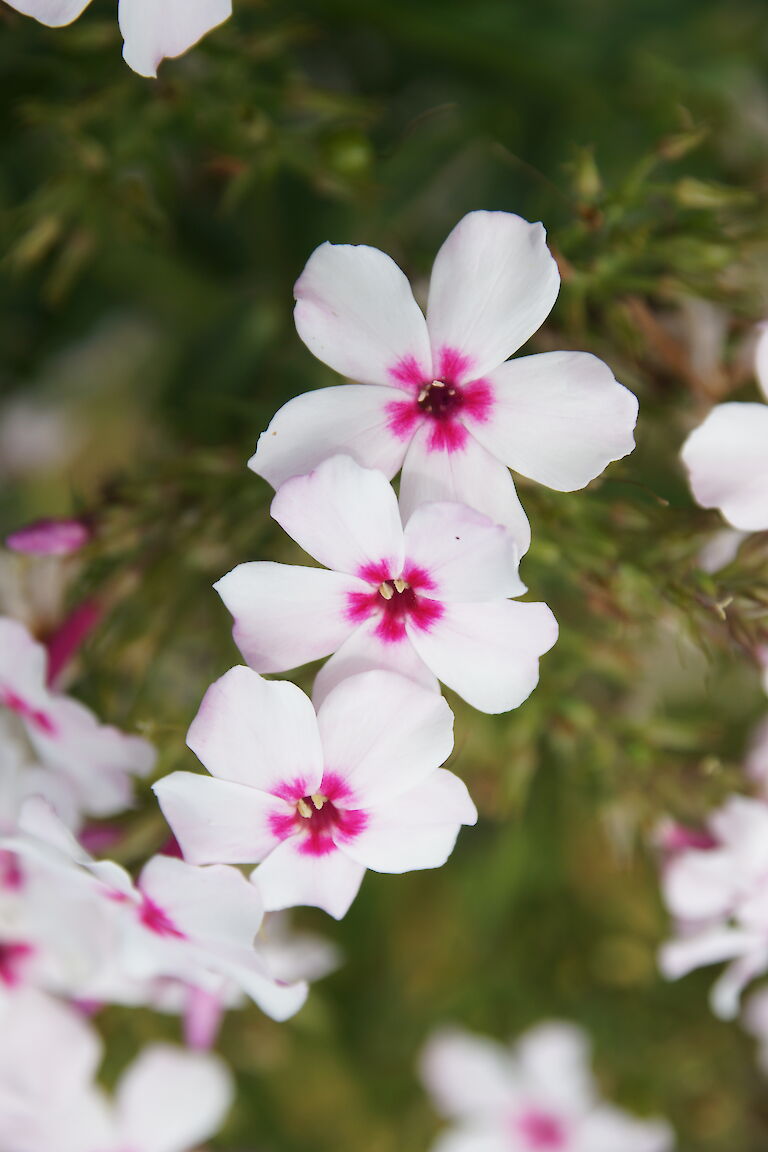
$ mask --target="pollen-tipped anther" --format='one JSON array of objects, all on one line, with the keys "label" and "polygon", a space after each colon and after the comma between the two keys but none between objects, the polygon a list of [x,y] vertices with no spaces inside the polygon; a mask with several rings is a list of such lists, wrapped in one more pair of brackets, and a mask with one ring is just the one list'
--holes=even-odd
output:
[{"label": "pollen-tipped anther", "polygon": [[386,600],[391,600],[394,594],[394,590],[392,586],[388,581],[383,581],[380,585],[378,590],[380,595]]},{"label": "pollen-tipped anther", "polygon": [[317,793],[316,794],[312,794],[311,799],[314,806],[316,810],[320,811],[323,807],[327,800],[327,797],[321,794]]},{"label": "pollen-tipped anther", "polygon": [[304,798],[298,800],[296,807],[298,812],[303,818],[308,819],[312,816],[312,810]]},{"label": "pollen-tipped anther", "polygon": [[395,590],[399,593],[404,592],[410,586],[407,582],[401,578],[396,578],[393,582]]}]

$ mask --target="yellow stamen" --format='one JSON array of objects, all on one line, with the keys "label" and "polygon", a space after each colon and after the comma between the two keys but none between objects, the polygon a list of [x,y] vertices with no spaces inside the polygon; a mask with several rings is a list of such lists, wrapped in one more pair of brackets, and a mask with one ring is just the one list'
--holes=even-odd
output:
[{"label": "yellow stamen", "polygon": [[319,812],[327,801],[327,797],[321,794],[317,793],[316,794],[312,794],[311,799],[314,806]]},{"label": "yellow stamen", "polygon": [[312,811],[305,799],[301,798],[297,803],[297,810],[302,817],[306,819],[311,817]]},{"label": "yellow stamen", "polygon": [[393,599],[394,591],[390,583],[384,580],[380,585],[378,590],[381,596],[386,600]]},{"label": "yellow stamen", "polygon": [[401,593],[408,588],[409,588],[409,584],[401,578],[398,578],[393,581],[394,587],[398,593]]}]

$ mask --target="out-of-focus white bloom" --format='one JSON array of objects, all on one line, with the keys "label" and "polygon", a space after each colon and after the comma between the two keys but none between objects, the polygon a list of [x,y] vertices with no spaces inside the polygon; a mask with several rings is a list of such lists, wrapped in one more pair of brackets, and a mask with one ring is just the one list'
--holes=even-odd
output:
[{"label": "out-of-focus white bloom", "polygon": [[600,1100],[591,1072],[588,1038],[579,1029],[566,1023],[548,1022],[529,1031],[511,1049],[492,1040],[455,1029],[439,1032],[430,1039],[421,1058],[422,1077],[438,1112],[455,1125],[438,1137],[432,1152],[669,1152],[675,1141],[670,1127],[663,1120],[639,1120]]},{"label": "out-of-focus white bloom", "polygon": [[736,529],[724,528],[714,533],[700,551],[698,561],[701,569],[710,574],[715,574],[734,560],[742,543],[748,534]]}]

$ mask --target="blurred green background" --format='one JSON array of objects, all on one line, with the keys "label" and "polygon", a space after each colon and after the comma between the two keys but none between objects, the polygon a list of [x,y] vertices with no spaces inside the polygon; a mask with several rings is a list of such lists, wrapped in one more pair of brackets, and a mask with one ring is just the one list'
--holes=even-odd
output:
[{"label": "blurred green background", "polygon": [[[642,400],[637,451],[584,492],[564,495],[523,484],[535,542],[522,572],[534,598],[548,600],[561,622],[561,643],[543,662],[540,688],[518,712],[490,719],[456,703],[458,741],[452,767],[466,779],[482,813],[440,872],[368,878],[342,924],[306,911],[296,920],[339,942],[347,959],[293,1022],[277,1026],[253,1009],[229,1017],[219,1047],[238,1072],[241,1094],[228,1126],[212,1147],[241,1152],[422,1152],[438,1126],[415,1076],[416,1054],[432,1028],[449,1021],[503,1037],[553,1015],[579,1021],[594,1035],[599,1081],[619,1104],[672,1119],[682,1152],[766,1152],[768,1101],[749,1037],[709,1015],[710,971],[667,986],[656,977],[655,952],[666,931],[651,840],[663,814],[694,822],[731,789],[744,787],[739,765],[753,723],[767,710],[749,657],[766,626],[768,543],[754,536],[735,562],[712,578],[695,561],[719,519],[692,506],[677,457],[683,437],[717,399],[755,397],[746,342],[752,325],[768,313],[768,7],[763,0],[336,0],[235,0],[235,17],[183,59],[163,63],[156,83],[133,75],[122,62],[113,1],[97,0],[73,27],[50,31],[0,5],[0,528],[40,515],[87,511],[98,530],[67,595],[99,594],[111,610],[83,653],[72,688],[112,722],[141,727],[160,747],[160,772],[193,763],[182,738],[206,685],[237,660],[226,615],[210,583],[245,558],[300,559],[268,519],[269,488],[244,467],[261,429],[286,398],[334,379],[301,345],[292,326],[292,286],[312,248],[326,239],[377,244],[424,286],[436,248],[459,217],[474,207],[505,209],[545,222],[565,281],[555,312],[530,349],[577,348],[598,353]],[[115,1009],[103,1016],[115,1068],[150,1035],[178,1036],[178,1022]],[[134,865],[163,842],[163,827],[150,795],[129,819],[121,858]],[[0,591],[30,576],[29,565],[4,556]]]}]

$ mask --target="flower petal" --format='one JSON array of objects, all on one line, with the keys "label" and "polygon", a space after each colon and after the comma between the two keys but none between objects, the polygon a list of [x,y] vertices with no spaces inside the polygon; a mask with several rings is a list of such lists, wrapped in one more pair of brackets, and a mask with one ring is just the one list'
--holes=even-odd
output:
[{"label": "flower petal", "polygon": [[353,793],[355,801],[363,808],[388,802],[431,774],[447,759],[453,749],[453,713],[441,696],[391,672],[378,670],[365,672],[345,680],[328,694],[317,714],[326,765],[340,774]]},{"label": "flower petal", "polygon": [[480,711],[497,714],[518,707],[532,692],[538,681],[538,658],[552,647],[557,638],[557,623],[546,604],[502,601],[471,604],[445,604],[445,614],[431,631],[425,633],[407,626],[410,638],[417,652],[439,679]]},{"label": "flower petal", "polygon": [[500,365],[535,333],[549,314],[557,297],[560,280],[557,265],[546,247],[546,233],[541,223],[532,224],[512,213],[477,211],[464,216],[446,239],[435,260],[430,284],[427,320],[434,361],[438,361],[443,349],[455,350],[471,362],[466,378],[477,378]]},{"label": "flower petal", "polygon": [[405,523],[421,504],[436,502],[451,502],[465,504],[479,511],[510,531],[522,557],[530,546],[530,526],[521,505],[511,476],[506,466],[469,434],[461,447],[451,452],[431,449],[429,445],[430,430],[422,427],[416,434],[409,447],[404,461],[400,489],[400,509]]},{"label": "flower petal", "polygon": [[372,247],[324,243],[314,251],[295,286],[296,306],[294,316],[298,334],[316,357],[342,375],[364,384],[397,384],[397,368],[404,362],[418,364],[424,379],[431,373],[430,344],[424,317],[413,297],[407,278],[391,258]]},{"label": "flower petal", "polygon": [[224,865],[199,867],[174,857],[158,855],[149,860],[142,870],[138,887],[169,916],[175,926],[192,941],[225,948],[250,948],[262,922],[264,910],[259,894],[237,869]]},{"label": "flower petal", "polygon": [[559,1021],[548,1021],[528,1031],[515,1046],[514,1052],[527,1092],[555,1110],[575,1114],[587,1112],[593,1105],[596,1094],[590,1067],[590,1046],[586,1036],[582,1030],[571,1024]]},{"label": "flower petal", "polygon": [[675,1145],[674,1132],[665,1121],[656,1119],[642,1120],[630,1116],[611,1106],[601,1105],[585,1116],[579,1129],[579,1146],[589,1152],[644,1152],[671,1152]]},{"label": "flower petal", "polygon": [[670,862],[664,872],[663,889],[666,903],[673,915],[688,920],[727,915],[735,901],[742,878],[742,871],[730,853],[714,849],[699,851],[694,850],[684,851]]},{"label": "flower petal", "polygon": [[474,1118],[488,1122],[495,1116],[503,1116],[515,1101],[514,1067],[506,1048],[491,1039],[453,1028],[445,1028],[432,1035],[421,1056],[420,1063],[421,1078],[432,1098],[437,1111],[446,1118]]},{"label": "flower petal", "polygon": [[407,790],[369,812],[366,827],[343,848],[349,856],[375,871],[385,873],[403,873],[410,870],[441,867],[453,851],[461,824],[472,825],[477,822],[477,812],[463,781],[449,771],[438,769]]},{"label": "flower petal", "polygon": [[178,770],[158,781],[153,787],[163,813],[180,845],[186,861],[196,864],[220,863],[227,864],[256,863],[265,857],[279,842],[271,827],[270,816],[290,815],[290,806],[286,801],[253,787]]},{"label": "flower petal", "polygon": [[233,636],[242,654],[252,668],[261,673],[280,672],[329,655],[343,643],[355,626],[346,616],[349,592],[367,591],[367,586],[355,577],[322,569],[266,562],[252,562],[239,565],[213,585],[234,618]]},{"label": "flower petal", "polygon": [[393,399],[392,388],[351,384],[320,389],[297,396],[281,407],[259,439],[255,453],[247,465],[276,488],[292,477],[308,473],[330,456],[339,453],[349,454],[362,465],[379,470],[390,479],[400,469],[408,442],[391,431],[391,414],[388,409]]},{"label": "flower petal", "polygon": [[373,670],[385,670],[407,678],[434,693],[440,693],[437,679],[416,652],[407,635],[399,642],[384,644],[374,632],[376,621],[366,621],[359,627],[318,672],[313,687],[313,701],[316,707],[320,708],[328,694],[339,684],[351,676]]},{"label": "flower petal", "polygon": [[239,666],[230,670],[209,688],[188,733],[187,743],[213,776],[269,792],[279,789],[287,782],[303,781],[308,795],[320,784],[323,770],[322,752],[315,714],[310,701],[298,687],[286,681],[266,681],[251,669]]},{"label": "flower petal", "polygon": [[263,960],[258,954],[252,952],[250,956],[243,956],[242,962],[230,965],[228,969],[230,978],[269,1016],[276,1021],[283,1021],[295,1015],[305,1003],[309,990],[307,982],[302,980],[289,983],[282,983],[265,971]]},{"label": "flower petal", "polygon": [[697,968],[740,957],[762,946],[762,939],[758,934],[727,927],[714,927],[706,930],[667,941],[659,950],[658,961],[661,973],[667,980],[677,980]]},{"label": "flower petal", "polygon": [[337,455],[325,461],[308,475],[294,478],[283,484],[272,502],[271,515],[306,552],[328,568],[358,576],[370,566],[384,566],[396,576],[401,571],[403,560],[403,533],[396,496],[387,478],[382,473],[359,466],[350,456]]},{"label": "flower petal", "polygon": [[266,910],[274,911],[301,905],[319,907],[336,919],[341,919],[347,912],[359,889],[365,870],[364,866],[354,861],[342,851],[336,850],[320,857],[299,851],[300,838],[291,838],[280,844],[252,874],[252,880],[261,894]]},{"label": "flower petal", "polygon": [[440,600],[474,602],[522,595],[527,590],[518,575],[518,548],[510,532],[481,513],[465,505],[449,503],[432,503],[419,506],[410,517],[405,528],[405,550],[408,564],[414,564],[426,570],[437,588],[425,594]]},{"label": "flower petal", "polygon": [[717,508],[734,527],[747,531],[768,530],[768,407],[760,403],[727,403],[714,407],[702,424],[690,434],[683,447],[681,455],[689,474],[689,481],[696,501],[705,508]]},{"label": "flower petal", "polygon": [[229,18],[232,13],[232,0],[161,0],[120,0],[118,9],[120,30],[124,40],[123,56],[127,64],[136,72],[146,77],[155,77],[160,63],[166,57],[176,57],[184,53],[208,32]]},{"label": "flower petal", "polygon": [[9,0],[9,5],[24,15],[33,17],[41,23],[50,27],[59,27],[67,25],[77,19],[89,4],[91,0]]},{"label": "flower petal", "polygon": [[634,449],[633,430],[637,421],[638,405],[635,395],[615,380],[609,367],[595,356],[578,352],[553,352],[518,358],[500,366],[489,376],[494,388],[494,404],[488,420],[472,424],[472,433],[485,448],[515,471],[559,491],[571,491],[582,488],[602,472],[610,462],[622,458]]}]

